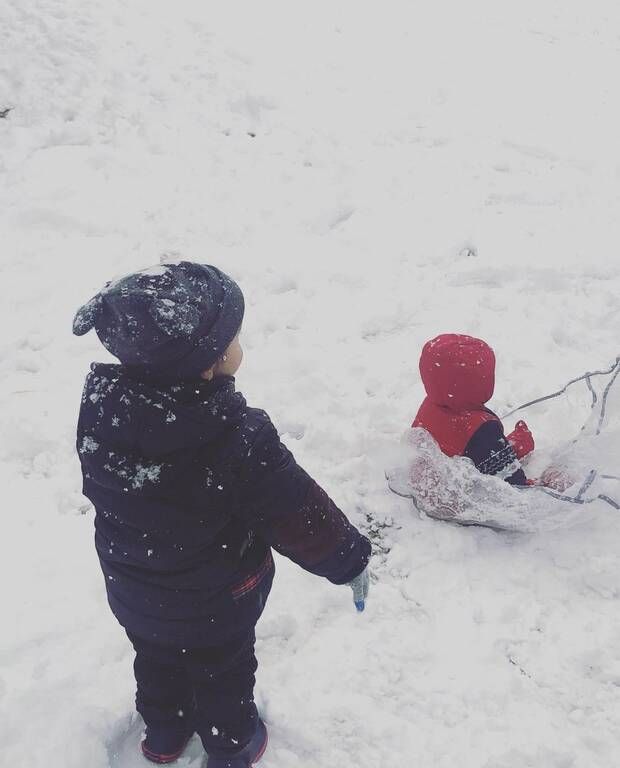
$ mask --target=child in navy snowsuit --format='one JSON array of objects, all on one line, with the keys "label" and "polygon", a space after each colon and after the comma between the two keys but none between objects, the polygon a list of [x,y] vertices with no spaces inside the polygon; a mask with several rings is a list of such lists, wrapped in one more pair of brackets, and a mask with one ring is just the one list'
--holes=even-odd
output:
[{"label": "child in navy snowsuit", "polygon": [[359,610],[367,593],[370,542],[355,529],[330,498],[295,461],[264,411],[249,407],[235,387],[234,375],[243,357],[238,337],[244,313],[243,295],[234,281],[212,266],[183,262],[139,272],[109,284],[77,312],[73,332],[80,336],[94,327],[105,348],[120,360],[120,365],[94,363],[86,379],[78,425],[77,446],[82,467],[84,493],[95,506],[95,540],[111,609],[135,646],[136,705],[147,726],[142,753],[153,762],[171,762],[179,756],[193,733],[197,731],[209,756],[209,768],[247,768],[260,758],[268,737],[253,700],[255,625],[264,608],[274,574],[272,547],[310,572],[338,584],[351,584]]},{"label": "child in navy snowsuit", "polygon": [[427,394],[411,426],[425,428],[432,436],[446,456],[464,456],[471,459],[480,472],[498,477],[514,485],[529,485],[519,460],[534,450],[534,440],[525,422],[519,421],[512,433],[506,436],[500,419],[485,406],[493,395],[495,380],[495,356],[493,350],[483,341],[467,335],[443,334],[426,343],[422,351],[419,365],[421,377]]}]

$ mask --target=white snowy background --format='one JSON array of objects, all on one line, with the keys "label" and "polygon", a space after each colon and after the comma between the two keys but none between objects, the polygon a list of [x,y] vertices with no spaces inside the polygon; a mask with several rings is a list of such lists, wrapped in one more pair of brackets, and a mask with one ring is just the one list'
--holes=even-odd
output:
[{"label": "white snowy background", "polygon": [[[246,359],[237,382],[251,404],[267,409],[296,456],[359,526],[375,520],[374,582],[366,613],[356,615],[349,590],[332,586],[279,559],[277,580],[258,632],[258,702],[272,734],[264,768],[541,768],[610,768],[620,760],[620,512],[592,503],[576,523],[538,534],[500,534],[482,528],[459,528],[424,518],[385,488],[384,455],[412,420],[423,394],[416,367],[422,342],[443,331],[481,335],[499,357],[494,407],[500,411],[553,389],[588,368],[608,366],[619,352],[620,238],[620,7],[610,0],[441,1],[219,2],[200,0],[0,0],[0,109],[13,107],[0,124],[0,323],[2,527],[0,533],[0,764],[5,768],[138,768],[140,725],[132,716],[134,691],[129,643],[109,612],[94,548],[92,511],[82,496],[73,442],[80,391],[90,361],[107,357],[95,336],[71,337],[73,311],[111,277],[156,262],[163,253],[217,264],[238,279],[247,297]],[[178,766],[199,768],[202,753],[196,741]],[[560,437],[551,431],[535,436],[543,447]],[[575,433],[583,419],[575,408]]]}]

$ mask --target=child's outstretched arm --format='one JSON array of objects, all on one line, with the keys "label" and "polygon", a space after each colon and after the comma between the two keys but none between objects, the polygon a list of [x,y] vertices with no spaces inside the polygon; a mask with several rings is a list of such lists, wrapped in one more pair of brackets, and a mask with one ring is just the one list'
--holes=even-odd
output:
[{"label": "child's outstretched arm", "polygon": [[495,476],[513,485],[527,485],[528,482],[513,446],[505,436],[501,421],[493,419],[481,425],[470,439],[463,454],[472,460],[477,468],[481,473]]},{"label": "child's outstretched arm", "polygon": [[538,485],[548,487],[560,492],[563,492],[574,483],[574,479],[565,469],[552,466],[547,468],[539,479],[527,479],[519,460],[534,450],[534,441],[530,431],[524,421],[518,421],[513,432],[505,436],[500,421],[490,421],[481,426],[470,440],[466,448],[465,455],[472,459],[481,473],[497,475],[512,485]]},{"label": "child's outstretched arm", "polygon": [[371,546],[369,540],[356,529],[325,492],[296,462],[290,451],[282,444],[272,423],[267,421],[254,439],[241,471],[238,513],[259,535],[277,551],[288,557],[309,572],[326,578],[334,584],[349,584],[364,571],[370,558]]}]

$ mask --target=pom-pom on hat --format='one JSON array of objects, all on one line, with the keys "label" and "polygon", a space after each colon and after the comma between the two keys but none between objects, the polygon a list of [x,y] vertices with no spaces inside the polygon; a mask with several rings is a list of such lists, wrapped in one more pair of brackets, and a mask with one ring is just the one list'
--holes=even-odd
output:
[{"label": "pom-pom on hat", "polygon": [[143,373],[160,377],[180,379],[191,378],[212,367],[223,354],[240,329],[244,313],[244,299],[240,288],[229,276],[213,266],[182,261],[178,263],[160,265],[137,272],[106,284],[104,288],[77,311],[73,324],[73,334],[80,336],[94,328],[104,347],[122,363]]}]

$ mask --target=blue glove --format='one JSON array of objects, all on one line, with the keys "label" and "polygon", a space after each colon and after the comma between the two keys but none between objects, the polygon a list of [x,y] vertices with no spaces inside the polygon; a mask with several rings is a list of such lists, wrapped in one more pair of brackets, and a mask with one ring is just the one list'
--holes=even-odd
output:
[{"label": "blue glove", "polygon": [[353,597],[354,603],[359,613],[365,610],[365,600],[367,599],[369,591],[369,572],[367,566],[361,573],[350,582],[347,584],[353,589]]}]

